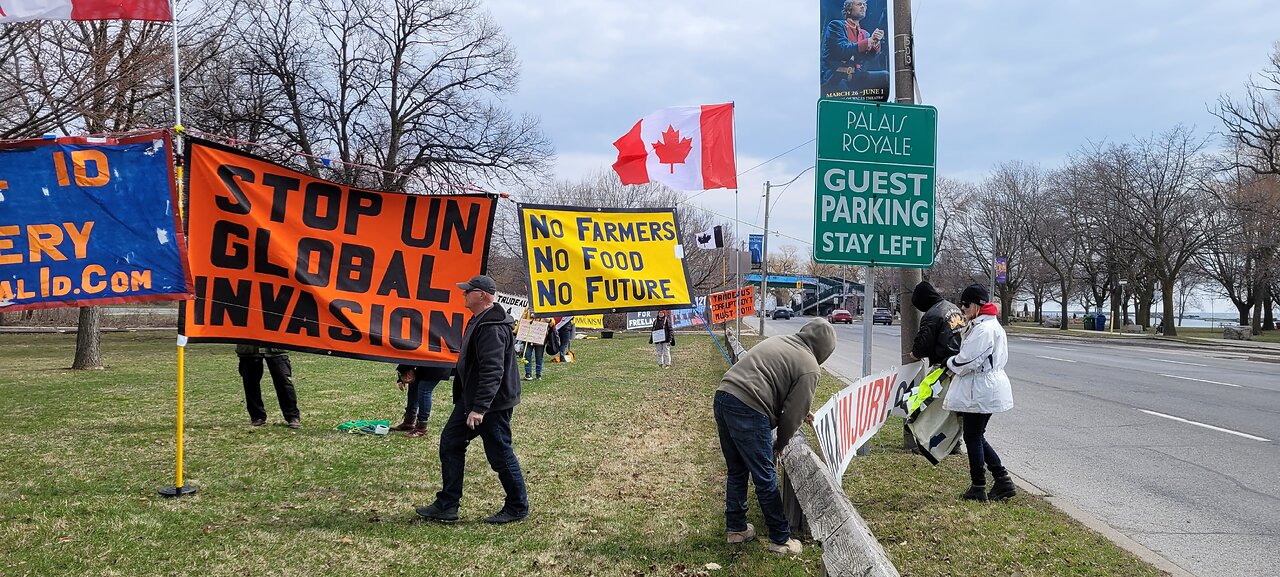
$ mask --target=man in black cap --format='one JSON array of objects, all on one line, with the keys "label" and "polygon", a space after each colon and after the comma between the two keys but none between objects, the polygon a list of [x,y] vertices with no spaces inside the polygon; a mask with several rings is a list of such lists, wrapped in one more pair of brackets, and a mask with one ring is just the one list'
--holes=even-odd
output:
[{"label": "man in black cap", "polygon": [[529,515],[526,488],[519,461],[513,451],[510,425],[513,409],[520,401],[521,386],[514,346],[514,319],[500,306],[493,306],[498,285],[491,277],[480,275],[456,286],[463,291],[466,306],[473,314],[463,333],[453,388],[454,409],[441,432],[439,453],[442,473],[442,488],[431,505],[417,508],[416,512],[424,518],[445,522],[456,521],[463,487],[466,451],[471,440],[478,436],[482,439],[486,456],[492,469],[497,473],[506,495],[504,507],[484,521],[493,525],[522,520]]}]

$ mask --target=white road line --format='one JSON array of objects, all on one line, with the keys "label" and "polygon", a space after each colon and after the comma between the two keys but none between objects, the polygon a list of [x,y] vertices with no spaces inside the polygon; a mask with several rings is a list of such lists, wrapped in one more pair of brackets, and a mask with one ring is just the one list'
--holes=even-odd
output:
[{"label": "white road line", "polygon": [[1048,356],[1034,355],[1038,358],[1059,361],[1064,362],[1075,363],[1079,361]]},{"label": "white road line", "polygon": [[1262,442],[1271,442],[1269,439],[1206,424],[1178,417],[1144,409],[1136,409],[1142,412],[1151,415],[1197,426],[1246,438]]},{"label": "white road line", "polygon": [[1182,376],[1166,374],[1160,374],[1160,376],[1166,377],[1200,382],[1220,385],[1232,387],[1241,387],[1241,385],[1230,383],[1194,378]]},{"label": "white road line", "polygon": [[1078,349],[1072,348],[1052,346],[1047,345],[1043,348],[1066,351],[1070,351],[1074,352]]},{"label": "white road line", "polygon": [[1208,367],[1209,365],[1187,362],[1171,360],[1163,359],[1149,358],[1148,360],[1159,362],[1162,362],[1174,364],[1194,366],[1201,367]]}]

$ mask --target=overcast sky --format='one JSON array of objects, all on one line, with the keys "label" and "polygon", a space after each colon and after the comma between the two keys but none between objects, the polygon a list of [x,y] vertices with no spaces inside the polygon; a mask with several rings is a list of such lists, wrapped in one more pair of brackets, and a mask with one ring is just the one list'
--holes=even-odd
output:
[{"label": "overcast sky", "polygon": [[[1092,140],[1124,141],[1185,123],[1208,135],[1219,127],[1207,110],[1222,93],[1239,94],[1245,82],[1264,67],[1280,32],[1280,3],[1275,0],[1123,0],[1104,2],[913,0],[917,69],[921,102],[939,108],[938,174],[978,181],[998,162],[1017,159],[1055,167],[1066,155]],[[516,111],[538,115],[558,152],[557,176],[569,180],[610,166],[616,153],[611,143],[647,113],[666,106],[736,102],[737,164],[740,173],[814,138],[820,30],[817,0],[650,0],[646,2],[607,0],[485,0],[485,5],[510,37],[523,64],[520,91],[507,102]],[[743,223],[762,224],[761,199],[764,181],[784,182],[813,164],[815,149],[809,144],[740,176],[740,212]],[[807,251],[812,232],[813,171],[786,190],[771,216],[771,229],[802,240],[771,238],[770,245],[793,244]],[[731,218],[734,213],[734,191],[711,191],[693,202]]]}]

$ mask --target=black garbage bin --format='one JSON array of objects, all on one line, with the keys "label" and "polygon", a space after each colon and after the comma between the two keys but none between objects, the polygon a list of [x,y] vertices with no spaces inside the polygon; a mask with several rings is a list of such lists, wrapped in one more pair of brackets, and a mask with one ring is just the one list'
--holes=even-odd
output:
[{"label": "black garbage bin", "polygon": [[1095,318],[1095,330],[1100,331],[1105,331],[1107,328],[1107,315],[1099,313]]},{"label": "black garbage bin", "polygon": [[1095,321],[1096,315],[1092,313],[1084,314],[1082,326],[1083,330],[1095,330]]}]

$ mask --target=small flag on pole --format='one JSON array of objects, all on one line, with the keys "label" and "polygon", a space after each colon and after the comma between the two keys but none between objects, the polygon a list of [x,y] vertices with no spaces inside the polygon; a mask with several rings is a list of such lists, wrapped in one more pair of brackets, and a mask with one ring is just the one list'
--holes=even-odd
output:
[{"label": "small flag on pole", "polygon": [[720,248],[724,247],[722,226],[717,225],[712,228],[697,234],[695,239],[698,246],[705,249]]},{"label": "small flag on pole", "polygon": [[126,20],[169,21],[173,20],[168,0],[0,0],[0,23],[34,20]]},{"label": "small flag on pole", "polygon": [[613,165],[623,184],[640,184],[658,182],[678,190],[705,190],[719,188],[737,189],[733,129],[733,103],[712,105],[671,107],[658,110],[639,120],[629,132],[613,143],[618,150],[617,160]]}]

